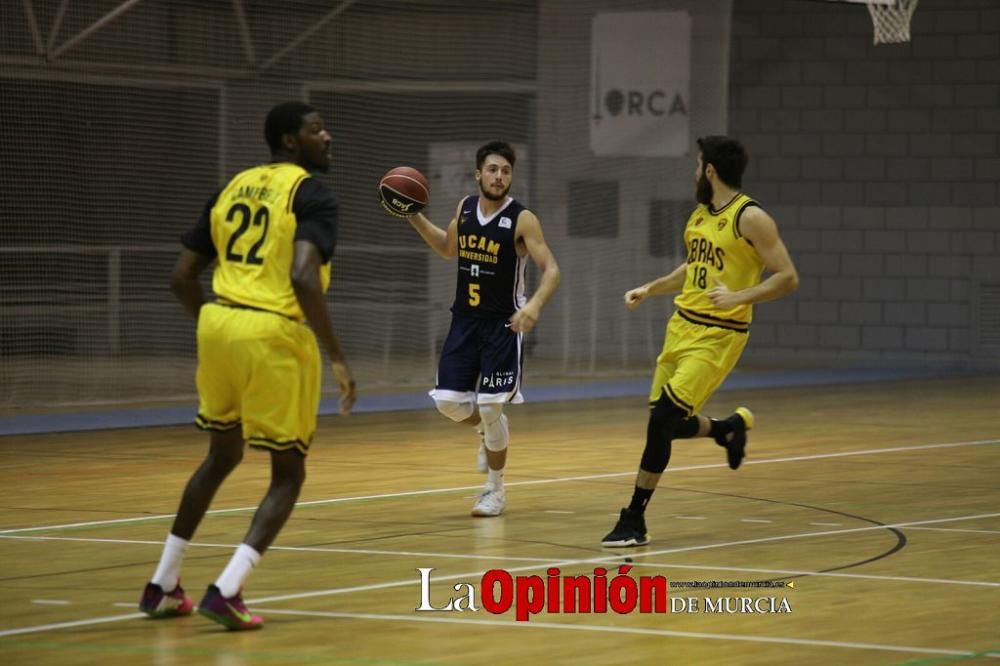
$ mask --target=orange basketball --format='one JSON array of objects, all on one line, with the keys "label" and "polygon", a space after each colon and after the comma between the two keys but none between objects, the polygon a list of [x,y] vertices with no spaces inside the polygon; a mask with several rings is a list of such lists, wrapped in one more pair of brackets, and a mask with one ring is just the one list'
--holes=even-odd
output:
[{"label": "orange basketball", "polygon": [[386,211],[394,215],[402,217],[415,214],[421,211],[429,201],[429,185],[425,176],[417,169],[406,166],[400,166],[389,170],[380,180],[378,189],[381,202]]}]

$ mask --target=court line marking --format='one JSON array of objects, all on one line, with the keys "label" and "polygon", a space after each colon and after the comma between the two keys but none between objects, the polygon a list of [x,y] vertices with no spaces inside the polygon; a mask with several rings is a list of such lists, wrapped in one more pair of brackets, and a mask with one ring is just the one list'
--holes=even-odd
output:
[{"label": "court line marking", "polygon": [[[991,439],[918,445],[809,455],[746,461],[743,465],[758,465],[887,453],[996,444],[1000,443],[1000,439]],[[296,503],[296,507],[323,505],[358,501],[439,494],[472,490],[482,490],[480,485],[399,492],[306,501]],[[155,514],[157,515],[64,524],[0,530],[0,535],[39,531],[46,531],[118,524],[128,524],[156,520],[172,519],[176,514]],[[634,471],[509,482],[504,484],[509,487],[604,479],[635,475]],[[720,468],[728,468],[726,463],[693,465],[668,468],[664,473]],[[253,511],[257,510],[257,506],[209,510],[205,515],[214,515]]]},{"label": "court line marking", "polygon": [[770,520],[760,519],[741,519],[741,522],[758,523],[772,523],[775,521]]},{"label": "court line marking", "polygon": [[60,605],[64,606],[73,604],[71,603],[73,602],[66,600],[38,599],[34,599],[36,600],[31,600],[31,603],[43,605]]},{"label": "court line marking", "polygon": [[[634,558],[731,546],[825,535],[869,531],[881,529],[967,520],[1000,516],[1000,513],[994,513],[880,525],[876,525],[850,529],[798,534],[702,545],[676,549],[668,549],[643,553],[628,552],[627,556]],[[362,592],[419,584],[420,577],[359,586],[277,595],[246,600],[247,604],[256,605],[274,602]],[[53,630],[144,617],[142,613],[128,614],[61,623],[25,627],[0,631],[0,637]],[[584,559],[564,559],[547,563],[539,563],[504,569],[509,573],[537,570],[541,568],[612,563],[622,559],[627,553],[618,553],[608,556]],[[484,570],[436,577],[437,582],[453,580],[469,579],[483,576]]]},{"label": "court line marking", "polygon": [[[811,532],[762,538],[645,552],[628,551],[594,558],[578,559],[563,559],[551,562],[547,566],[539,564],[504,569],[510,573],[516,573],[550,567],[575,566],[582,564],[614,564],[626,557],[630,557],[634,564],[635,559],[660,555],[766,542],[878,530],[915,525],[940,523],[1000,516],[1000,512],[948,518],[906,522],[818,532]],[[261,598],[248,601],[256,604],[322,596],[383,589],[420,583],[419,577],[406,580],[343,588],[288,594]],[[476,571],[438,577],[434,580],[445,581],[480,577],[486,572]]]},{"label": "court line marking", "polygon": [[[489,560],[501,560],[535,562],[550,562],[553,558],[525,557],[498,555],[485,555],[437,553],[367,549],[342,548],[315,546],[281,546],[271,545],[267,551],[313,552],[370,555],[385,555],[389,556]],[[153,545],[162,547],[164,541],[73,537],[4,535],[0,535],[0,539],[27,541],[60,541],[94,543],[105,543],[135,545]],[[188,548],[221,548],[234,550],[238,544],[201,542],[190,542]]]},{"label": "court line marking", "polygon": [[48,624],[4,630],[0,631],[0,637],[56,630],[58,629],[88,626],[92,625],[146,617],[144,613],[136,612],[131,614],[109,616],[97,618]]},{"label": "court line marking", "polygon": [[739,545],[745,545],[810,537],[838,535],[894,528],[903,528],[913,525],[923,525],[1000,517],[1000,513],[989,513],[945,518],[872,525],[862,527],[799,533],[787,535],[780,535],[713,544],[707,544],[655,551],[622,553],[616,557],[602,558],[602,560],[615,560],[625,555],[635,558],[682,552],[687,552]]},{"label": "court line marking", "polygon": [[[533,620],[525,622],[494,620],[478,620],[437,616],[427,617],[412,615],[311,611],[258,608],[254,611],[276,615],[293,615],[318,617],[391,621],[500,626],[508,628],[529,628],[608,633],[630,634],[715,640],[786,644],[839,648],[963,656],[970,656],[978,653],[969,650],[866,643],[778,637],[680,631],[673,630],[546,622]],[[986,653],[990,657],[1000,657],[1000,653]]]},{"label": "court line marking", "polygon": [[913,529],[932,531],[953,532],[975,533],[986,534],[1000,534],[1000,530],[967,529],[951,528],[920,527],[913,527],[909,529]]},{"label": "court line marking", "polygon": [[[968,650],[831,641],[782,637],[749,636],[666,630],[592,625],[577,625],[536,621],[524,622],[493,620],[475,620],[462,618],[428,617],[404,615],[332,612],[257,608],[257,612],[265,612],[272,615],[290,615],[335,618],[458,624],[479,624],[512,628],[530,628],[615,633],[748,642],[789,644],[850,649],[864,649],[885,651],[968,656],[979,654]],[[66,628],[78,627],[146,617],[142,612],[112,616],[0,631],[0,637]],[[987,657],[1000,657],[1000,653],[986,653]]]},{"label": "court line marking", "polygon": [[[637,558],[726,547],[737,545],[745,545],[810,537],[836,535],[904,527],[911,525],[919,525],[961,521],[1000,516],[1000,512],[948,518],[913,521],[882,525],[872,525],[863,527],[775,536],[729,542],[643,552],[625,551],[621,550],[616,554],[593,558],[579,559],[564,559],[544,565],[538,564],[504,569],[509,573],[516,573],[550,567],[575,566],[582,564],[614,564],[629,556],[634,562]],[[345,588],[335,588],[267,597],[251,600],[247,602],[257,604],[363,591],[368,591],[408,585],[420,584],[419,577],[406,580]],[[482,576],[486,572],[478,571],[435,577],[439,581],[459,580]]]},{"label": "court line marking", "polygon": [[[787,575],[804,575],[818,577],[831,577],[908,582],[962,585],[985,587],[1000,587],[1000,582],[987,581],[893,576],[783,569],[768,569],[744,567],[730,567],[710,565],[688,565],[666,562],[632,562],[634,566],[668,569],[673,568],[712,571],[725,571]],[[421,557],[429,559],[449,559],[482,560],[547,564],[552,562],[553,558],[498,555],[450,553],[321,547],[271,546],[268,551],[277,551],[329,553],[365,555],[379,555],[403,557]],[[60,541],[162,546],[162,541],[68,537],[12,536],[0,535],[0,538],[29,541]],[[189,548],[208,548],[235,549],[236,544],[225,544],[201,542],[190,542]],[[939,529],[932,528],[908,527],[905,529]],[[586,563],[590,560],[578,560],[579,563]],[[135,606],[130,603],[124,606]]]},{"label": "court line marking", "polygon": [[755,568],[745,567],[730,567],[711,565],[689,565],[669,563],[643,562],[632,562],[633,566],[666,569],[673,568],[682,569],[712,571],[724,571],[786,575],[804,575],[814,577],[829,577],[886,581],[942,584],[1000,588],[1000,582],[988,581],[971,581],[950,579],[928,578],[867,574],[853,574],[833,572],[820,572]]}]

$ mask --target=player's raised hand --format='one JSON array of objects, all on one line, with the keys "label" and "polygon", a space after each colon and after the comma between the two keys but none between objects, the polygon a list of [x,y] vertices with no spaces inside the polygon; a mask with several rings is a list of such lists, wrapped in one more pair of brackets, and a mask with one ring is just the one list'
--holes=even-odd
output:
[{"label": "player's raised hand", "polygon": [[649,291],[647,286],[644,285],[627,291],[624,296],[624,300],[627,307],[631,310],[635,308],[648,297]]},{"label": "player's raised hand", "polygon": [[356,387],[356,383],[353,378],[350,370],[345,362],[333,362],[331,365],[332,372],[338,384],[340,393],[340,399],[339,403],[341,415],[349,415],[357,398]]}]

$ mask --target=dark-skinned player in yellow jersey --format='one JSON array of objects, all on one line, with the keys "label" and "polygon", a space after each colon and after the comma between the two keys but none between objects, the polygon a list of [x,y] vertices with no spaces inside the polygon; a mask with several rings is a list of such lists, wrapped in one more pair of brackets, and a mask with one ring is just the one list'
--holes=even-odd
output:
[{"label": "dark-skinned player in yellow jersey", "polygon": [[798,287],[798,274],[773,220],[755,201],[741,191],[742,177],[749,159],[742,144],[730,137],[712,136],[698,139],[699,153],[695,175],[697,203],[684,231],[687,260],[670,273],[625,293],[625,305],[632,310],[650,296],[679,293],[674,299],[675,311],[668,323],[663,348],[657,359],[649,398],[650,410],[645,444],[630,505],[622,509],[617,524],[601,541],[604,547],[642,546],[649,542],[643,513],[669,461],[673,440],[708,436],[725,449],[729,467],[737,470],[745,456],[747,433],[755,424],[751,411],[743,406],[726,419],[712,419],[699,413],[734,367],[747,343],[753,305],[787,296]]},{"label": "dark-skinned player in yellow jersey", "polygon": [[[240,172],[209,201],[196,225],[182,238],[183,248],[173,270],[171,286],[179,301],[197,321],[198,363],[196,378],[200,404],[195,424],[210,434],[209,453],[187,483],[158,566],[139,603],[140,610],[155,618],[190,614],[194,604],[179,584],[183,553],[221,484],[242,460],[245,444],[270,454],[271,483],[254,516],[245,538],[198,605],[199,613],[231,629],[255,629],[263,621],[247,609],[241,597],[242,585],[292,513],[305,477],[305,461],[316,427],[322,367],[319,345],[326,349],[341,395],[341,414],[349,413],[356,398],[354,382],[334,330],[324,294],[328,288],[338,223],[338,205],[335,193],[311,173],[329,169],[331,138],[317,110],[301,102],[285,102],[271,108],[263,131],[271,152],[271,161]],[[206,302],[197,276],[212,263],[214,301]]]}]

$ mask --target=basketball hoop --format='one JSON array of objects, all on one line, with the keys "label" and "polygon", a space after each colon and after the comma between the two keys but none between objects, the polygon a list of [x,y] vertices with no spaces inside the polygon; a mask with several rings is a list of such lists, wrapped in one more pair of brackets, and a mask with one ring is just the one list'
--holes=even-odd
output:
[{"label": "basketball hoop", "polygon": [[910,42],[910,24],[913,13],[919,0],[895,0],[891,3],[877,2],[865,2],[873,21],[874,35],[873,44]]}]

